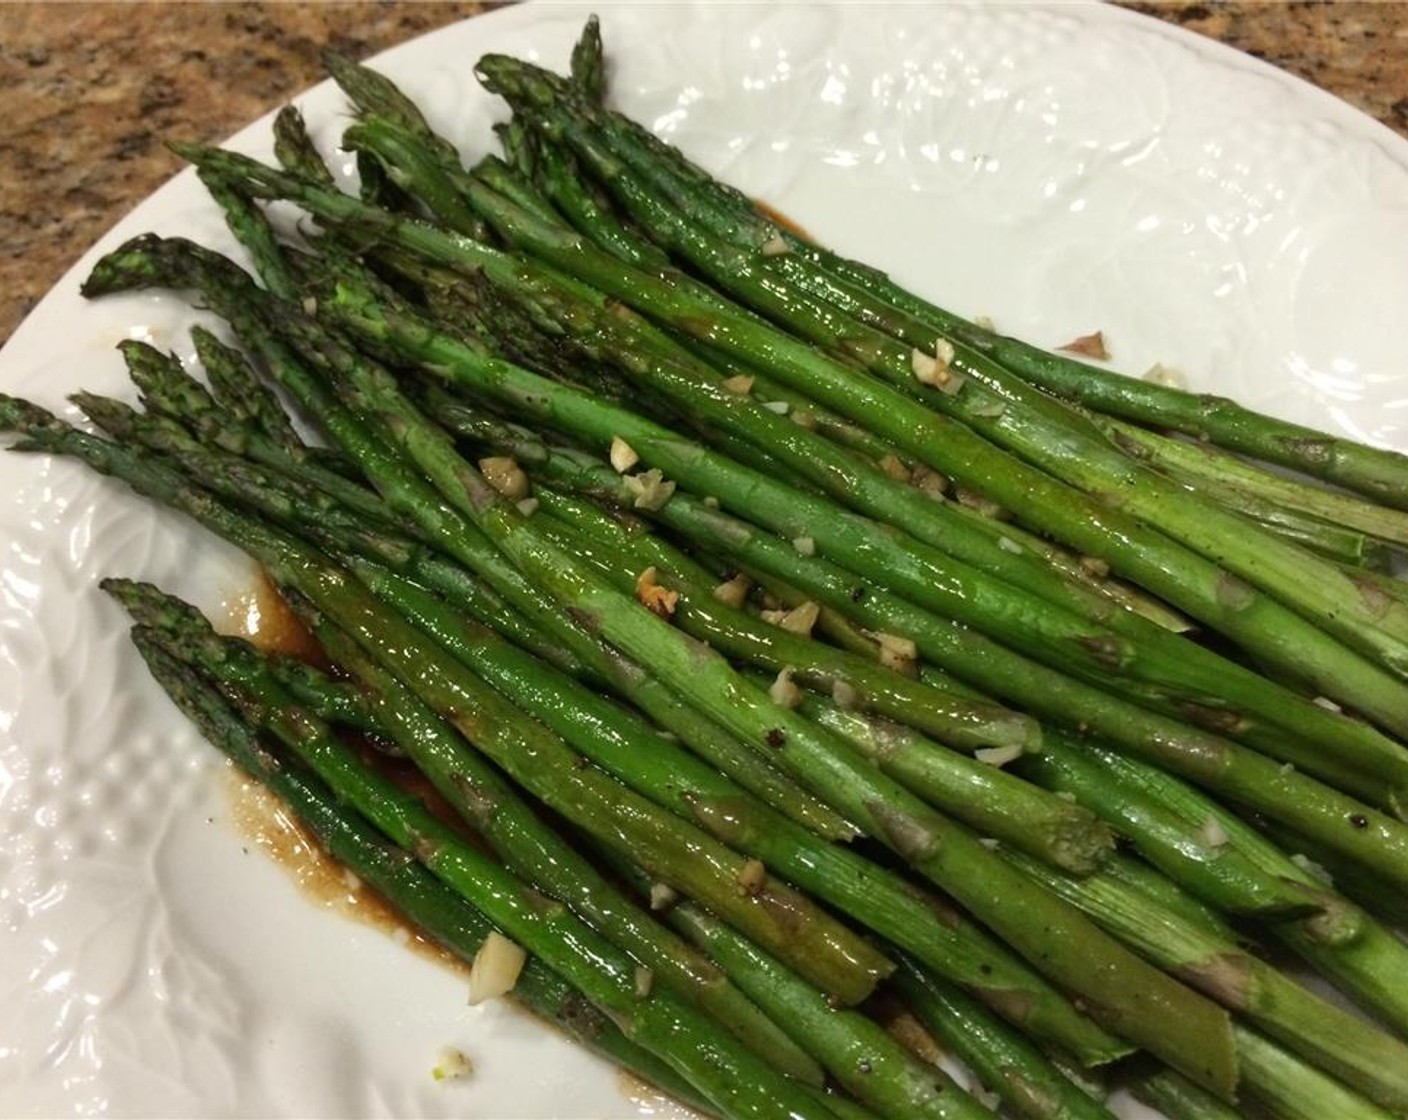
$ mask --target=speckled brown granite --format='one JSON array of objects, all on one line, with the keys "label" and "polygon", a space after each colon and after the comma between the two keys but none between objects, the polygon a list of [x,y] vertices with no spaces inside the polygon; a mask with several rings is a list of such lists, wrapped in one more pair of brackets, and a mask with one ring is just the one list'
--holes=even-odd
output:
[{"label": "speckled brown granite", "polygon": [[[0,100],[5,116],[0,145],[0,339],[6,339],[25,314],[93,240],[179,168],[160,142],[166,135],[217,141],[323,77],[317,51],[327,43],[356,58],[497,5],[467,2],[267,4],[199,3],[20,4],[0,2]],[[1276,3],[1128,4],[1264,58],[1339,95],[1400,133],[1408,136],[1408,3],[1342,1],[1334,3]]]}]

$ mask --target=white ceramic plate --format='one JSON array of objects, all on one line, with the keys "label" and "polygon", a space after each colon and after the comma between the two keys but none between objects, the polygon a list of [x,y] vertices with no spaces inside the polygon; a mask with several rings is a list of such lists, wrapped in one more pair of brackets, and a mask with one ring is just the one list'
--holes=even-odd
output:
[{"label": "white ceramic plate", "polygon": [[[1402,448],[1408,391],[1408,144],[1328,96],[1236,53],[1119,10],[1088,6],[838,8],[601,5],[616,101],[736,183],[779,207],[826,241],[880,265],[945,304],[1047,345],[1102,328],[1120,368],[1138,374],[1157,361],[1183,371],[1193,387],[1227,392],[1285,417]],[[120,615],[94,585],[106,573],[145,577],[211,608],[249,586],[249,564],[201,533],[69,463],[1,454],[0,461],[0,848],[0,1113],[24,1115],[606,1117],[639,1112],[611,1071],[505,1006],[466,1008],[463,982],[372,929],[314,905],[233,826],[222,764],[172,710],[128,649]],[[98,244],[38,307],[0,355],[0,388],[58,406],[77,387],[128,394],[114,343],[135,336],[188,353],[191,312],[176,299],[144,295],[84,303],[76,289],[98,254],[147,229],[230,247],[219,219],[188,172],[161,189]],[[472,157],[484,149],[494,108],[470,76],[474,59],[493,48],[562,64],[587,9],[533,5],[472,20],[388,52],[378,61]],[[345,120],[339,96],[325,84],[298,101],[329,152]],[[463,1048],[478,1069],[467,1082],[433,1083],[429,1071],[444,1044]],[[233,146],[267,155],[268,121],[240,133]]]}]

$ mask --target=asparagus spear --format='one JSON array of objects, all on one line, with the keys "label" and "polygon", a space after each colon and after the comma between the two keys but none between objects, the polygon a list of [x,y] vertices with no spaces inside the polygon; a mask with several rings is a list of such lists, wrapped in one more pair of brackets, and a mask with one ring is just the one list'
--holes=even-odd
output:
[{"label": "asparagus spear", "polygon": [[1029,1120],[1110,1120],[1110,1112],[1055,1069],[1041,1053],[955,989],[927,973],[914,962],[902,957],[893,981],[907,1005],[937,1040],[964,1061],[1013,1114]]},{"label": "asparagus spear", "polygon": [[1245,1078],[1246,1097],[1284,1120],[1323,1120],[1329,1116],[1340,1120],[1388,1120],[1389,1113],[1250,1029],[1239,1026],[1235,1032]]},{"label": "asparagus spear", "polygon": [[[1075,1053],[1085,1062],[1096,1063],[1110,1059],[1120,1048],[1024,969],[936,901],[919,897],[909,886],[841,849],[821,847],[778,826],[764,826],[760,839],[788,873],[838,907],[901,944],[1030,1031]],[[423,563],[413,570],[452,596],[453,601],[562,664],[572,664],[572,655],[545,640],[498,605],[485,610],[483,590],[454,577],[453,567],[442,562]],[[614,674],[626,684],[622,695],[640,695],[649,679],[636,667],[620,674],[621,663],[593,653],[590,635],[585,647],[567,620],[553,611],[539,617],[610,677]],[[304,532],[315,523],[322,537],[336,519],[326,505],[307,492],[290,503],[279,516]],[[270,509],[277,505],[278,481],[265,476],[230,491],[256,508]],[[353,560],[350,566],[374,588],[395,591],[396,584],[378,567]],[[732,812],[710,817],[730,842],[748,842],[749,834],[740,830]],[[239,474],[227,462],[199,472],[196,477],[216,485]],[[681,729],[698,731],[699,716],[689,715]],[[406,554],[415,555],[418,546],[406,541]],[[332,711],[340,699],[317,705]],[[680,712],[680,704],[672,702],[666,712]],[[188,454],[182,458],[188,466],[198,461]]]},{"label": "asparagus spear", "polygon": [[[487,357],[451,337],[439,334],[406,315],[369,304],[344,285],[326,309],[351,329],[383,344],[392,340],[438,376],[495,395],[556,425],[572,427],[602,441],[622,437],[660,464],[698,481],[702,471],[704,494],[730,486],[736,505],[755,508],[770,496],[769,509],[783,519],[795,510],[802,497],[793,492],[776,493],[757,472],[727,471],[727,464],[654,424]],[[1128,738],[1130,727],[1158,726],[1158,717],[1146,716],[1124,703],[1063,678],[1047,675],[1040,690],[1041,711],[1062,707],[1069,723],[1088,723],[1114,739]],[[930,637],[945,648],[943,653],[929,653],[974,671],[981,657],[1009,656],[974,633],[947,627],[931,628]],[[884,543],[854,523],[852,562],[859,566]],[[1283,757],[1312,771],[1325,764],[1323,758],[1291,741],[1281,743]],[[1352,773],[1339,773],[1339,781],[1368,796],[1384,789]],[[1403,760],[1398,746],[1385,740],[1372,750],[1390,767]],[[1126,664],[1122,646],[1107,647],[1091,639],[1098,655]],[[1022,674],[1005,674],[1006,681],[1031,684],[1039,670],[1028,661]],[[791,525],[813,540],[822,539],[803,521]],[[935,586],[915,577],[905,589],[911,592]],[[1098,711],[1119,713],[1098,724]],[[1048,654],[1069,653],[1069,647],[1052,648]],[[999,691],[1004,685],[988,681],[985,686]]]},{"label": "asparagus spear", "polygon": [[[521,514],[503,501],[453,450],[445,436],[422,419],[383,373],[325,339],[312,339],[301,321],[303,349],[346,379],[363,407],[390,423],[396,441],[450,503],[562,603],[592,620],[604,637],[629,655],[655,664],[671,686],[748,739],[777,742],[778,758],[846,812],[1002,932],[1007,939],[1073,988],[1086,991],[1107,1021],[1225,1093],[1236,1080],[1229,1051],[1221,1047],[1226,1025],[1160,972],[1141,969],[1112,942],[1091,938],[1094,929],[1044,895],[1024,892],[977,840],[917,802],[900,788],[844,761],[842,750],[798,717],[777,709],[736,675],[719,656],[685,640],[661,620],[598,579],[569,556],[546,544]],[[1038,912],[1045,927],[1039,949],[1029,923]],[[1104,958],[1101,969],[1088,971],[1092,953]],[[1195,1018],[1202,1029],[1193,1037],[1188,1028]],[[1135,983],[1129,970],[1142,974]]]},{"label": "asparagus spear", "polygon": [[[421,801],[366,766],[318,722],[300,713],[287,695],[268,682],[256,692],[222,680],[222,690],[247,719],[257,722],[305,763],[344,800],[352,805],[449,887],[483,911],[492,922],[576,986],[615,1020],[632,1039],[651,1047],[656,1030],[679,1039],[694,1053],[660,1053],[727,1114],[778,1116],[820,1114],[808,1096],[663,989],[642,999],[636,992],[634,962],[563,907],[538,895],[434,816]],[[737,1084],[735,1078],[757,1078],[750,1086]]]},{"label": "asparagus spear", "polygon": [[[1036,481],[984,438],[917,405],[906,393],[916,384],[910,351],[794,292],[776,299],[758,279],[757,252],[719,246],[636,183],[622,163],[577,142],[583,130],[563,111],[555,119],[581,159],[609,181],[635,217],[727,288],[745,289],[750,300],[824,345],[842,335],[880,377],[870,382],[820,358],[810,347],[762,327],[750,316],[722,306],[717,295],[677,276],[653,275],[592,255],[578,238],[565,238],[484,192],[472,197],[480,212],[516,244],[658,319],[738,353],[839,411],[864,420],[944,473],[977,480],[977,487],[1005,504],[1021,506],[1048,529],[1180,606],[1267,656],[1285,638],[1287,619],[1263,630],[1250,616],[1289,613],[1255,592],[1259,579],[1308,610],[1343,639],[1392,665],[1402,662],[1397,619],[1388,614],[1386,631],[1336,571],[1306,585],[1305,574],[1317,565],[1301,551],[1262,541],[1254,551],[1240,521],[1220,532],[1217,511],[1201,511],[1195,525],[1188,513],[1168,513],[1170,491],[1136,476],[1126,492],[1099,471],[1129,475],[1127,460],[1100,437],[1083,435],[1078,420],[1055,413],[1005,383],[1002,390],[1023,404],[1014,408],[971,377],[955,394],[930,393],[929,402],[991,437],[1018,441],[1021,451],[1057,474],[1081,470],[1079,481],[1100,493],[1119,493],[1125,509],[1113,516],[1059,488]],[[555,104],[546,82],[511,60],[492,55],[481,61],[479,71],[497,93],[512,91],[517,107],[525,97],[535,97],[534,112]],[[1313,658],[1348,665],[1344,647],[1308,625],[1314,653],[1281,645],[1279,661],[1303,677]],[[1167,516],[1217,563],[1127,518],[1137,505],[1141,517]],[[1053,427],[1083,452],[1058,461],[1048,453]],[[984,377],[1000,378],[978,354],[963,359]],[[1230,595],[1223,567],[1236,570],[1251,582],[1237,581],[1237,596]],[[1075,503],[1084,513],[1079,526],[1066,517]],[[1035,497],[1034,482],[1048,492],[1048,501]],[[1130,531],[1145,537],[1136,550]],[[1168,579],[1176,567],[1184,577]]]},{"label": "asparagus spear", "polygon": [[1238,1120],[1243,1115],[1168,1068],[1157,1068],[1140,1074],[1132,1080],[1131,1091],[1133,1096],[1164,1114],[1170,1120]]},{"label": "asparagus spear", "polygon": [[275,118],[273,129],[275,156],[281,166],[302,177],[330,188],[336,185],[333,177],[309,135],[301,112],[291,104],[280,109]]},{"label": "asparagus spear", "polygon": [[[1194,892],[1229,913],[1271,919],[1267,929],[1348,992],[1407,1032],[1404,1001],[1408,994],[1397,979],[1408,965],[1404,947],[1390,934],[1308,879],[1293,863],[1239,826],[1224,811],[1179,782],[1089,742],[1073,742],[1049,732],[1041,747],[1016,763],[1024,771],[1042,777],[1048,786],[1075,796],[1121,829],[1145,855]],[[537,492],[546,510],[563,510],[611,542],[602,554],[617,557],[638,555],[637,565],[657,564],[681,596],[675,619],[689,626],[690,596],[698,589],[672,551],[658,547],[642,550],[633,546],[651,542],[649,537],[622,533],[618,524],[602,516],[583,518],[588,507],[566,503],[541,486]],[[1308,915],[1299,921],[1284,921],[1298,914]],[[848,712],[848,722],[862,717]]]},{"label": "asparagus spear", "polygon": [[294,459],[307,456],[309,452],[274,396],[257,378],[244,362],[243,356],[223,343],[207,330],[199,325],[192,328],[191,337],[214,394],[237,421],[261,429],[262,433],[285,448]]},{"label": "asparagus spear", "polygon": [[[799,719],[752,692],[719,657],[688,642],[654,616],[591,577],[568,557],[542,547],[521,515],[498,500],[490,488],[431,431],[369,365],[337,350],[330,340],[322,339],[318,356],[336,366],[380,416],[394,418],[397,443],[413,455],[451,504],[547,589],[599,627],[602,635],[629,655],[653,664],[674,688],[742,736],[760,742],[779,736],[778,761],[813,784],[824,783],[830,800],[952,892],[1046,970],[1086,995],[1106,1020],[1220,1092],[1230,1093],[1236,1077],[1224,1019],[1159,972],[1146,968],[1044,894],[1029,895],[977,841],[873,773],[843,763],[844,751]],[[438,500],[426,498],[423,484],[386,452],[386,444],[366,439],[363,427],[341,421],[333,407],[278,351],[277,375],[297,397],[317,399],[326,425],[396,505],[459,552],[474,530]],[[157,259],[129,251],[108,259],[95,286],[150,281],[163,267]],[[1092,955],[1105,961],[1101,968],[1090,970]],[[207,299],[218,295],[216,285],[206,288]],[[229,270],[209,266],[223,280]]]},{"label": "asparagus spear", "polygon": [[[1174,725],[1162,733],[1143,738],[1129,735],[1129,720],[1104,717],[1112,699],[1096,693],[1080,702],[1085,725],[1123,748],[1253,807],[1275,820],[1294,815],[1303,822],[1295,827],[1309,833],[1312,826],[1323,842],[1374,867],[1386,881],[1403,882],[1403,859],[1392,854],[1403,825],[1294,771],[1229,742]],[[851,598],[852,579],[816,557],[801,557],[792,547],[759,533],[678,490],[653,516],[673,529],[722,550],[745,564],[769,570],[878,630],[910,636],[925,657],[943,663],[951,636],[943,624],[932,622],[885,592],[870,590],[857,602]],[[632,501],[631,489],[612,471],[583,458],[552,452],[539,443],[535,467],[554,483],[628,504]],[[1061,715],[1052,705],[1053,693],[1071,687],[1071,682],[1043,677],[1041,687],[1033,687],[1039,670],[1028,662],[1015,682],[1009,674],[993,671],[978,683],[997,695],[1017,696],[1035,711]],[[972,643],[955,671],[971,678],[979,667]],[[530,447],[521,441],[516,445],[527,461]],[[1368,832],[1376,832],[1381,840],[1365,843]],[[1159,718],[1141,712],[1147,722]]]},{"label": "asparagus spear", "polygon": [[[464,748],[453,729],[424,707],[409,691],[362,659],[354,666],[375,690],[368,698],[372,719],[418,766],[446,800],[482,834],[511,870],[572,907],[612,942],[649,966],[680,996],[716,1018],[758,1053],[769,1055],[784,1071],[807,1080],[819,1080],[819,1069],[781,1035],[777,1028],[710,965],[627,901],[621,893],[538,819],[495,769]],[[103,584],[142,625],[161,631],[169,645],[224,681],[249,689],[282,688],[251,650],[229,658],[228,645],[217,638],[196,611],[149,586],[110,579]],[[345,649],[329,650],[341,659]]]},{"label": "asparagus spear", "polygon": [[[474,745],[497,753],[499,762],[524,775],[522,755],[508,756],[520,734],[534,741],[543,765],[528,768],[525,781],[570,816],[576,814],[587,828],[611,828],[613,841],[637,846],[635,857],[647,865],[668,860],[683,886],[700,898],[712,894],[721,909],[767,943],[786,942],[779,952],[802,958],[799,967],[846,998],[859,999],[872,983],[879,959],[844,929],[780,885],[772,885],[755,896],[739,896],[736,881],[745,861],[705,838],[703,834],[642,805],[613,782],[603,786],[600,773],[579,769],[559,741],[507,716],[503,723],[462,717],[460,727],[475,736]],[[123,449],[73,430],[35,408],[5,397],[5,427],[15,427],[14,413],[24,414],[30,445],[77,454],[97,469],[119,474],[141,491],[190,514],[255,556],[276,580],[298,587],[323,610],[353,626],[358,615],[379,620],[369,633],[385,635],[407,630],[405,623],[381,609],[361,587],[294,540],[191,489],[181,476],[153,462],[137,461]],[[414,669],[400,668],[418,684],[435,685],[436,694],[453,709],[468,713],[485,703],[494,709],[494,694],[465,674],[450,658],[423,647],[412,630],[396,648]],[[764,905],[778,897],[789,916],[784,937],[778,912]],[[369,652],[393,656],[383,645]],[[687,847],[695,858],[677,859]],[[603,803],[588,811],[592,799]],[[671,878],[656,864],[662,879]]]},{"label": "asparagus spear", "polygon": [[571,54],[570,67],[572,81],[582,96],[593,102],[604,102],[606,85],[606,64],[598,17],[593,13],[588,18]]},{"label": "asparagus spear", "polygon": [[[964,758],[898,725],[881,725],[814,697],[798,699],[798,710],[819,725],[842,736],[881,769],[937,807],[970,825],[985,836],[998,837],[1078,875],[1094,869],[1112,846],[1112,839],[1087,812],[1013,779],[994,766]],[[590,559],[593,552],[592,541],[564,527],[560,528],[544,522],[545,535],[566,550]],[[646,565],[633,567],[607,562],[597,568],[617,586],[629,590]],[[681,586],[665,575],[666,585],[676,594]],[[770,687],[767,679],[753,678],[760,688]],[[621,556],[615,548],[606,548],[601,554]],[[791,665],[779,671],[790,676]]]},{"label": "asparagus spear", "polygon": [[[1344,902],[1309,882],[1285,857],[1274,858],[1207,800],[1163,776],[1155,789],[1128,780],[1149,769],[1087,743],[1074,743],[1057,734],[1048,734],[1041,748],[1017,763],[1024,771],[1041,776],[1050,787],[1073,794],[1121,828],[1152,859],[1199,895],[1230,913],[1271,919],[1270,931],[1340,985],[1394,1023],[1404,1023],[1402,986],[1395,979],[1405,965],[1404,948],[1386,931],[1367,922]],[[658,548],[644,552],[637,564],[656,563],[662,572],[682,571],[669,552]],[[617,532],[604,554],[624,557],[639,540]],[[691,582],[670,577],[671,586],[682,593],[676,620],[687,620]],[[614,523],[599,516],[588,523],[597,531],[610,531]],[[539,488],[539,499],[551,510],[558,504],[552,492]],[[846,712],[846,724],[861,722],[864,716]],[[1219,835],[1200,839],[1216,820]],[[1169,799],[1182,799],[1179,811],[1170,811]],[[1242,849],[1252,846],[1259,860],[1251,860]],[[1291,924],[1283,920],[1299,914],[1308,916]],[[881,730],[869,734],[883,736],[893,733]]]},{"label": "asparagus spear", "polygon": [[[200,728],[205,737],[251,776],[276,794],[330,855],[394,906],[409,924],[462,961],[471,962],[493,927],[483,915],[441,882],[346,807],[314,776],[275,757],[251,726],[190,668],[164,649],[159,637],[139,627],[132,632],[134,644],[173,703]],[[688,1105],[707,1111],[713,1108],[669,1063],[631,1040],[607,1017],[536,956],[528,958],[513,990],[514,998],[573,1038]]]},{"label": "asparagus spear", "polygon": [[[854,570],[861,549],[866,567],[892,576],[888,583],[922,605],[954,612],[953,601],[936,594],[946,575],[973,608],[956,616],[999,637],[1022,634],[1029,650],[1038,645],[1038,619],[1046,619],[1068,636],[1054,640],[1049,660],[1078,671],[1081,659],[1070,656],[1070,645],[1097,650],[1087,679],[1110,686],[1123,674],[1149,683],[1128,688],[1136,700],[1252,742],[1273,755],[1286,737],[1302,738],[1310,748],[1297,754],[1298,765],[1334,783],[1350,760],[1360,760],[1377,779],[1351,782],[1350,790],[1383,803],[1379,776],[1408,781],[1408,751],[1366,726],[1327,710],[1140,617],[1111,607],[1109,600],[1051,575],[1050,569],[1008,537],[972,532],[971,522],[873,467],[861,467],[826,441],[780,415],[711,381],[708,371],[690,365],[648,332],[630,331],[622,313],[597,314],[578,301],[560,311],[566,320],[587,317],[592,331],[621,347],[623,371],[666,393],[693,418],[714,422],[785,462],[833,496],[967,563],[948,563],[939,554],[910,543],[908,536],[878,534],[868,523],[836,518],[832,506],[760,475],[768,470],[731,471],[728,459],[692,454],[664,428],[633,422],[618,409],[602,409],[590,433],[596,440],[624,439],[645,460],[692,489],[728,500],[746,486],[749,516],[789,538],[810,537]],[[1070,611],[1050,610],[1015,588],[1028,591]],[[1018,620],[1008,632],[995,621],[1006,609]],[[1078,615],[1091,627],[1081,638],[1070,637]],[[846,526],[859,526],[853,551],[847,552]],[[644,358],[632,342],[654,346],[656,358]],[[665,441],[662,459],[654,454],[657,440]]]},{"label": "asparagus spear", "polygon": [[690,187],[689,212],[741,246],[756,247],[778,241],[790,251],[773,255],[769,264],[797,280],[806,279],[819,293],[836,287],[868,298],[858,303],[877,322],[887,322],[890,310],[906,313],[992,357],[1033,383],[1094,410],[1164,429],[1172,429],[1363,492],[1386,504],[1403,508],[1408,488],[1408,463],[1396,452],[1368,447],[1256,413],[1224,398],[1195,395],[1154,383],[1136,380],[996,334],[901,288],[877,269],[841,257],[769,217],[752,200],[721,183],[652,134],[619,114],[598,115],[616,142],[633,143],[641,155],[655,155],[653,165],[640,158],[632,165],[641,171],[652,165],[659,173],[650,180],[657,189]]},{"label": "asparagus spear", "polygon": [[1008,851],[1009,860],[1083,910],[1162,967],[1177,974],[1310,1061],[1393,1111],[1408,1110],[1408,1046],[1289,980],[1283,974],[1238,947],[1232,931],[1181,921],[1171,910],[1151,905],[1149,898],[1114,875],[1101,872],[1079,879],[1065,877],[1027,856]]},{"label": "asparagus spear", "polygon": [[[525,223],[568,254],[559,261],[568,269],[584,260],[592,267],[581,275],[628,302],[643,292],[649,296],[654,314],[689,332],[707,331],[708,338],[766,366],[789,364],[779,376],[808,386],[808,394],[859,417],[946,474],[982,469],[985,484],[1013,485],[1010,495],[1043,518],[1053,514],[1066,525],[1068,539],[1091,555],[1102,555],[1114,545],[1133,568],[1127,573],[1180,606],[1231,633],[1297,677],[1311,680],[1318,690],[1371,715],[1390,728],[1404,724],[1400,685],[1331,641],[1310,624],[1239,582],[1229,585],[1225,573],[1123,515],[1059,485],[1040,472],[1031,471],[958,426],[878,382],[862,378],[747,317],[723,313],[717,295],[672,277],[627,270],[619,262],[599,262],[578,239],[536,227],[525,215]],[[184,147],[181,153],[238,181],[242,190],[265,197],[289,197],[321,217],[352,227],[470,273],[486,266],[490,251],[436,229],[362,206],[343,195],[323,190],[229,153]]]},{"label": "asparagus spear", "polygon": [[[540,596],[511,569],[497,568],[494,574],[511,588],[514,598],[564,637],[575,652],[548,641],[482,585],[477,585],[464,571],[403,534],[405,528],[378,499],[350,511],[326,492],[307,486],[300,477],[277,475],[245,461],[213,454],[188,440],[177,441],[119,403],[80,393],[75,398],[86,413],[116,438],[177,452],[180,467],[207,490],[274,517],[287,528],[311,536],[315,542],[344,555],[344,561],[367,580],[381,579],[380,570],[365,563],[368,556],[422,581],[477,617],[567,671],[584,676],[641,706],[696,753],[802,825],[829,839],[852,838],[854,829],[777,770],[766,759],[699,714],[685,709],[639,668],[602,648],[599,640],[552,612],[544,620]],[[382,528],[368,530],[367,519]]]},{"label": "asparagus spear", "polygon": [[991,1113],[957,1086],[943,1071],[916,1058],[876,1023],[857,1012],[832,1010],[820,993],[748,941],[686,900],[670,906],[664,920],[726,967],[751,996],[794,1030],[798,1042],[807,1039],[836,1081],[859,1100],[886,1116],[903,1117],[961,1118],[987,1120]]}]

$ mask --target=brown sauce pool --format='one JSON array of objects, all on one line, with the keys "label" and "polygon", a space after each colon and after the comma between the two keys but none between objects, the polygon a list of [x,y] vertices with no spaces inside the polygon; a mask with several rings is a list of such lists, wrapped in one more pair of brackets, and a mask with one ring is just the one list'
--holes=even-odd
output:
[{"label": "brown sauce pool", "polygon": [[814,240],[806,229],[798,223],[768,204],[754,198],[753,205],[764,218],[784,228],[797,237],[809,241]]},{"label": "brown sauce pool", "polygon": [[217,627],[221,632],[245,638],[263,652],[289,655],[323,668],[328,667],[328,660],[314,637],[294,613],[261,568],[250,588],[225,600],[220,606],[225,616],[222,623],[217,619]]},{"label": "brown sauce pool", "polygon": [[278,797],[231,765],[226,772],[226,792],[231,823],[252,849],[256,848],[275,863],[292,879],[304,897],[317,906],[383,931],[398,944],[440,964],[467,979],[469,966],[414,929],[382,896],[327,854]]},{"label": "brown sauce pool", "polygon": [[[468,965],[416,931],[382,896],[327,854],[278,797],[231,765],[227,773],[226,790],[232,824],[245,839],[283,869],[312,903],[386,932],[393,940],[467,977]],[[260,571],[252,587],[222,603],[225,617],[219,630],[245,638],[263,652],[293,656],[324,669],[331,667],[318,642],[290,608],[264,572]],[[368,748],[368,757],[377,753]]]}]

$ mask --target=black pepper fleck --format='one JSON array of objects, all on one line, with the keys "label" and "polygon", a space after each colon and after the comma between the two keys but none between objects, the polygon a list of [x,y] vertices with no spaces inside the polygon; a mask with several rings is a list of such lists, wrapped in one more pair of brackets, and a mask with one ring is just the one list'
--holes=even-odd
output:
[{"label": "black pepper fleck", "polygon": [[767,732],[766,741],[770,747],[779,748],[785,743],[785,734],[780,728],[772,728]]},{"label": "black pepper fleck", "polygon": [[1368,827],[1369,822],[1366,816],[1362,814],[1354,814],[1349,818],[1352,825],[1357,829],[1364,829]]},{"label": "black pepper fleck", "polygon": [[858,585],[851,589],[850,593],[850,597],[853,602],[860,602],[864,597],[866,593],[866,587]]}]

